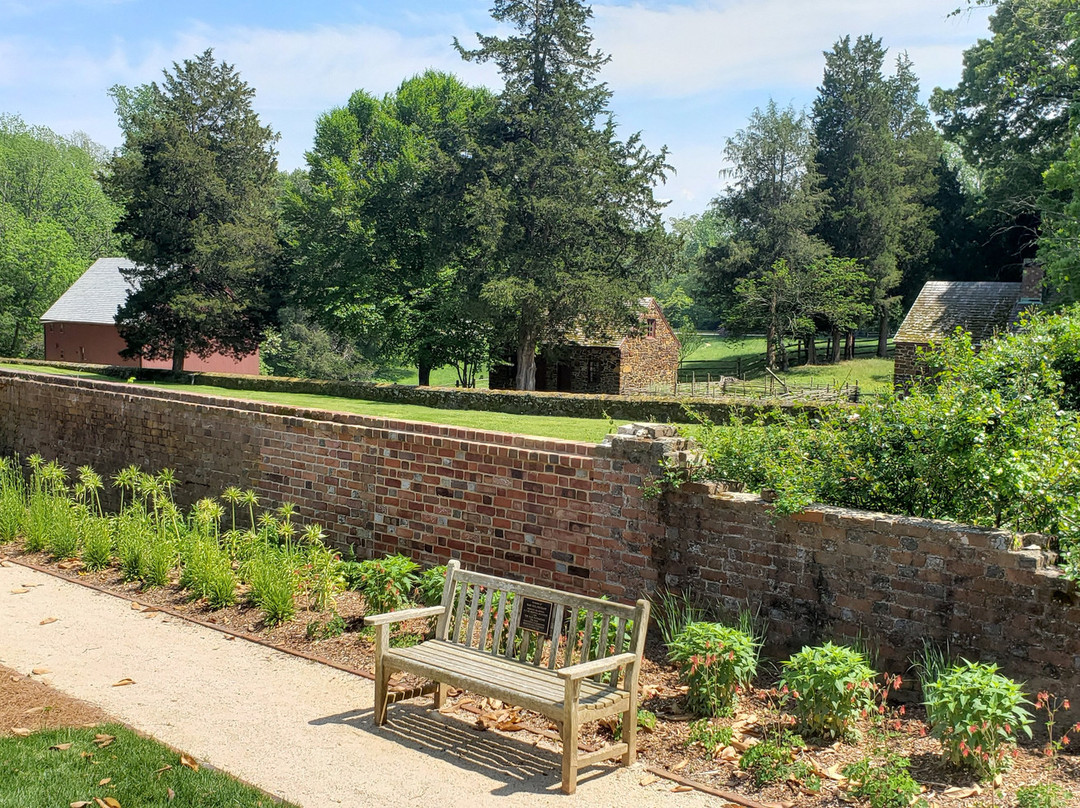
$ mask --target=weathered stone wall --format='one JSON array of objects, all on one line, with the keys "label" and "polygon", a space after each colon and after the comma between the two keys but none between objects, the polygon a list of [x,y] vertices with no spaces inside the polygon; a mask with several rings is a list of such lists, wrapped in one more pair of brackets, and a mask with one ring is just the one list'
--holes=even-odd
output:
[{"label": "weathered stone wall", "polygon": [[[88,462],[106,475],[129,463],[177,470],[187,502],[234,485],[254,488],[267,505],[293,500],[304,518],[319,520],[338,545],[354,544],[361,555],[405,551],[426,564],[460,557],[468,566],[573,590],[629,600],[660,585],[685,588],[725,607],[759,609],[770,618],[770,647],[776,654],[819,639],[860,637],[879,647],[881,667],[901,673],[925,639],[949,644],[953,653],[996,662],[1030,689],[1049,687],[1059,694],[1080,697],[1080,610],[1074,585],[1062,579],[1045,549],[1012,550],[1014,538],[1004,532],[820,506],[780,520],[760,498],[693,484],[651,501],[641,491],[665,454],[685,461],[686,443],[661,428],[633,429],[598,446],[330,413],[9,371],[0,373],[0,451],[39,452],[73,467]],[[1022,545],[1040,544],[1041,537],[1024,536]]]},{"label": "weathered stone wall", "polygon": [[919,374],[917,364],[917,351],[921,346],[914,343],[904,342],[897,342],[894,347],[894,371],[893,386],[895,390],[906,390]]},{"label": "weathered stone wall", "polygon": [[662,391],[672,392],[679,365],[680,342],[658,305],[653,300],[644,316],[646,323],[652,322],[652,326],[643,335],[624,340],[621,347],[621,363],[622,367],[620,393],[627,394]]}]

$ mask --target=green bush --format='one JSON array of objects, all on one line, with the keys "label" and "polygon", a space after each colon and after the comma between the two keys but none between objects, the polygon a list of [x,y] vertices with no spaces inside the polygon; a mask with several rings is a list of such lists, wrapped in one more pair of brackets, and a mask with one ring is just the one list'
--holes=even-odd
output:
[{"label": "green bush", "polygon": [[806,762],[795,759],[796,749],[804,748],[805,744],[801,737],[786,730],[779,735],[767,737],[747,750],[742,756],[739,764],[741,769],[749,773],[753,784],[758,788],[794,779],[810,791],[819,791],[821,786],[820,778]]},{"label": "green bush", "polygon": [[359,574],[361,592],[364,596],[369,614],[379,614],[406,608],[410,605],[410,596],[417,582],[416,572],[420,567],[408,557],[401,555],[393,555],[380,559],[372,559],[361,562]]},{"label": "green bush", "polygon": [[907,758],[890,753],[884,761],[876,761],[870,758],[864,758],[843,768],[841,773],[851,781],[848,791],[850,796],[867,802],[871,808],[908,808],[912,806],[925,808],[927,801],[917,798],[922,789],[909,772],[910,762]]},{"label": "green bush", "polygon": [[109,520],[101,517],[90,517],[82,523],[83,541],[83,547],[81,559],[87,571],[97,571],[108,567],[112,559],[112,537]]},{"label": "green bush", "polygon": [[219,545],[211,539],[198,537],[190,541],[183,552],[180,580],[180,586],[189,590],[194,598],[205,599],[211,608],[222,608],[235,602],[237,581],[229,557]]},{"label": "green bush", "polygon": [[421,574],[416,587],[417,601],[426,606],[435,606],[441,603],[446,577],[447,568],[444,564],[428,568]]},{"label": "green bush", "polygon": [[668,649],[670,659],[678,665],[682,676],[688,685],[688,705],[690,710],[700,715],[713,716],[730,714],[736,701],[737,689],[750,683],[756,672],[759,647],[754,638],[743,631],[717,623],[698,622],[688,624],[674,639]]},{"label": "green bush", "polygon": [[1066,808],[1074,798],[1073,794],[1057,783],[1042,783],[1037,785],[1024,786],[1018,789],[1016,795],[1018,808]]},{"label": "green bush", "polygon": [[924,685],[925,704],[932,733],[941,741],[944,757],[953,765],[970,769],[982,776],[992,775],[1008,766],[1009,751],[1014,745],[1017,730],[1023,731],[1030,739],[1032,716],[1022,705],[1029,703],[1016,682],[997,673],[998,669],[994,664],[965,661],[951,668],[934,681]]},{"label": "green bush", "polygon": [[843,738],[850,734],[854,720],[873,705],[872,682],[876,675],[862,654],[852,649],[829,642],[817,647],[806,647],[783,663],[784,669],[780,681],[785,703],[790,703],[800,726],[807,733],[816,737]]},{"label": "green bush", "polygon": [[690,731],[687,741],[687,746],[699,744],[709,756],[714,756],[725,747],[730,746],[733,739],[733,729],[729,726],[714,726],[710,719],[700,719],[690,724]]},{"label": "green bush", "polygon": [[288,562],[287,554],[275,548],[270,547],[250,559],[244,571],[251,586],[248,596],[250,601],[259,607],[267,625],[276,625],[290,620],[296,613],[295,597],[297,576]]}]

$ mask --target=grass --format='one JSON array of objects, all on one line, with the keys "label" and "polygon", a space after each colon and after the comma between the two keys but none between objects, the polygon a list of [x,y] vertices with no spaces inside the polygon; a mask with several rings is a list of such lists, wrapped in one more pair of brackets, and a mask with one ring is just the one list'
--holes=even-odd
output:
[{"label": "grass", "polygon": [[[0,808],[20,808],[24,806],[58,806],[87,801],[94,807],[96,799],[112,798],[123,808],[252,808],[277,804],[269,796],[220,772],[203,769],[196,771],[182,764],[178,755],[160,743],[139,736],[122,726],[108,724],[90,729],[61,729],[38,732],[26,737],[0,737]],[[94,742],[96,734],[112,735],[116,739],[101,749]],[[61,750],[49,747],[71,744],[69,748]]]},{"label": "grass", "polygon": [[[867,393],[882,393],[891,389],[893,368],[893,361],[889,358],[866,357],[834,364],[802,365],[775,374],[780,378],[798,385],[835,386],[858,383],[859,387]],[[702,381],[705,374],[734,374],[734,363],[739,360],[746,364],[753,363],[761,364],[765,353],[766,343],[764,337],[725,338],[721,337],[705,337],[705,344],[688,357],[681,366],[683,378],[687,372],[694,371]],[[857,338],[857,348],[865,352],[877,346],[876,337]],[[745,374],[750,379],[761,378],[765,372],[758,370]],[[819,344],[819,355],[824,353],[824,346]]]},{"label": "grass", "polygon": [[[204,385],[156,382],[135,382],[142,385],[185,392],[198,393],[239,400],[254,401],[388,418],[449,425],[489,431],[497,431],[598,444],[611,429],[610,421],[603,419],[524,415],[472,410],[451,410],[412,405],[318,395],[265,391],[240,391]],[[97,380],[117,382],[115,377],[42,366],[5,363],[1,367],[17,370],[62,375],[74,375]]]},{"label": "grass", "polygon": [[[401,368],[391,372],[385,372],[377,376],[374,380],[414,386],[418,385],[418,370],[414,367],[409,368]],[[430,375],[430,385],[437,387],[457,387],[457,372],[453,366],[445,366],[440,368],[432,369]],[[476,383],[476,388],[488,388],[488,375],[486,371],[477,372]]]}]

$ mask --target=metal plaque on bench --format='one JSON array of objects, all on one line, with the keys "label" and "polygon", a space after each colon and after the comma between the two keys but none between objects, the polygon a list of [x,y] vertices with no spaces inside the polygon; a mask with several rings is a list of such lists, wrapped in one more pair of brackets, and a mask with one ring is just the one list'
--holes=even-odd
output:
[{"label": "metal plaque on bench", "polygon": [[553,625],[553,606],[552,602],[523,597],[519,625],[521,629],[538,633],[547,637],[551,637]]}]

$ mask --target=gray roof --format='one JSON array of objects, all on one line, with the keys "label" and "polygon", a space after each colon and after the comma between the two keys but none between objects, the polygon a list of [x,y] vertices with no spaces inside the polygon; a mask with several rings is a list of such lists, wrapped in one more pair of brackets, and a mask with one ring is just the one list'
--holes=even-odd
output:
[{"label": "gray roof", "polygon": [[920,344],[939,342],[953,333],[959,327],[970,333],[976,345],[1000,332],[1006,331],[1014,321],[1021,298],[1021,284],[1004,282],[970,282],[932,281],[926,283],[897,332],[895,341]]},{"label": "gray roof", "polygon": [[114,325],[118,308],[123,305],[133,287],[121,273],[121,268],[134,268],[134,262],[126,258],[101,258],[92,265],[74,283],[40,318],[41,322],[69,322]]}]

